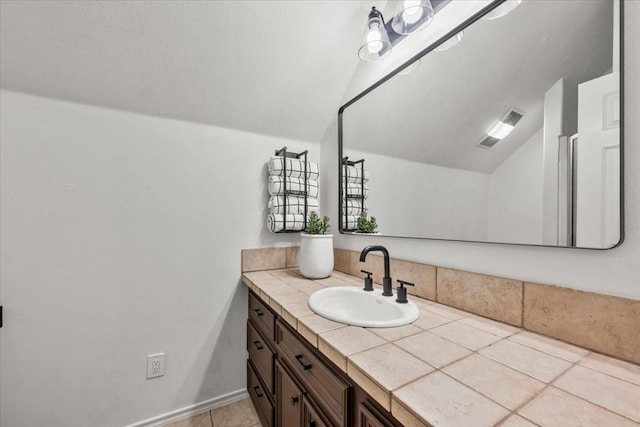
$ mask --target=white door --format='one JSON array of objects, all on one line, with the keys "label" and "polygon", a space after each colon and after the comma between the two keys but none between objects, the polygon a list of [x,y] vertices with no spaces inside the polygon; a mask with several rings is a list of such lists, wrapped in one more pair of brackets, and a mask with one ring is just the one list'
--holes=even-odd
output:
[{"label": "white door", "polygon": [[612,73],[579,85],[578,108],[578,135],[580,140],[577,151],[577,183],[576,242],[578,247],[610,248],[620,241],[620,100],[619,73]]}]

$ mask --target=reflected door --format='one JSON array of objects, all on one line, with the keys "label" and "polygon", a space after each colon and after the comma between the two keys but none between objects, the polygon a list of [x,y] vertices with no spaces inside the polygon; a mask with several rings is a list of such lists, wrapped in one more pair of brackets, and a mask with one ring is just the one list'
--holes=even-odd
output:
[{"label": "reflected door", "polygon": [[579,85],[578,133],[580,140],[577,152],[576,239],[577,246],[584,247],[606,248],[614,246],[620,239],[620,112],[619,73],[612,73]]}]

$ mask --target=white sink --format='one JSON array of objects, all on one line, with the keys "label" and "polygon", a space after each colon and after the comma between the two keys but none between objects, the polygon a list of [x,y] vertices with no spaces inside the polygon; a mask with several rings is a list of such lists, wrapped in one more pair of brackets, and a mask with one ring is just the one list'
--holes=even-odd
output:
[{"label": "white sink", "polygon": [[342,286],[338,287],[331,287],[316,291],[309,297],[308,305],[317,314],[328,319],[344,324],[356,326],[381,328],[402,326],[415,321],[419,316],[419,309],[412,301],[402,304],[396,302],[396,296],[385,297],[381,295],[381,289],[367,292],[358,287],[350,286]]}]

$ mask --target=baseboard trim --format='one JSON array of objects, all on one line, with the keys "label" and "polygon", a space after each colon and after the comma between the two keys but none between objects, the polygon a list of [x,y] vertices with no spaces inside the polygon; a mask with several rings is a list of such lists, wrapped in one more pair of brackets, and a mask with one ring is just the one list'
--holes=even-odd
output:
[{"label": "baseboard trim", "polygon": [[157,416],[126,426],[128,427],[154,427],[206,411],[235,402],[243,399],[249,396],[246,389],[241,389],[236,391],[225,394],[224,395],[188,406]]}]

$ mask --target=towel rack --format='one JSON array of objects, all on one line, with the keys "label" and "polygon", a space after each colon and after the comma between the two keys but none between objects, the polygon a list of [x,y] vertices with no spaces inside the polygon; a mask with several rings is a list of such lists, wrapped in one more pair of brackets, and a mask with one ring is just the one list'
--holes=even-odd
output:
[{"label": "towel rack", "polygon": [[304,190],[300,192],[297,191],[287,190],[287,162],[283,159],[283,204],[284,208],[283,223],[283,230],[275,232],[278,233],[295,233],[300,231],[286,229],[286,220],[288,209],[287,203],[288,201],[287,195],[300,195],[304,197],[304,215],[303,230],[305,230],[307,226],[308,203],[307,199],[308,193],[308,175],[307,165],[308,167],[307,158],[308,150],[298,153],[287,151],[287,147],[285,146],[279,150],[275,150],[275,155],[287,158],[294,158],[299,159],[303,156],[304,160]]},{"label": "towel rack", "polygon": [[[342,213],[344,224],[343,230],[348,231],[352,231],[357,230],[357,223],[354,228],[348,228],[347,214],[348,206],[347,199],[360,199],[363,213],[364,212],[365,200],[365,174],[364,165],[365,159],[363,159],[352,161],[347,156],[342,159],[343,170],[344,192],[344,201],[345,199],[344,208]],[[359,163],[361,170],[361,180],[360,178],[361,190],[360,195],[348,195],[348,181],[347,177],[348,175],[347,170],[348,166],[357,166]]]}]

